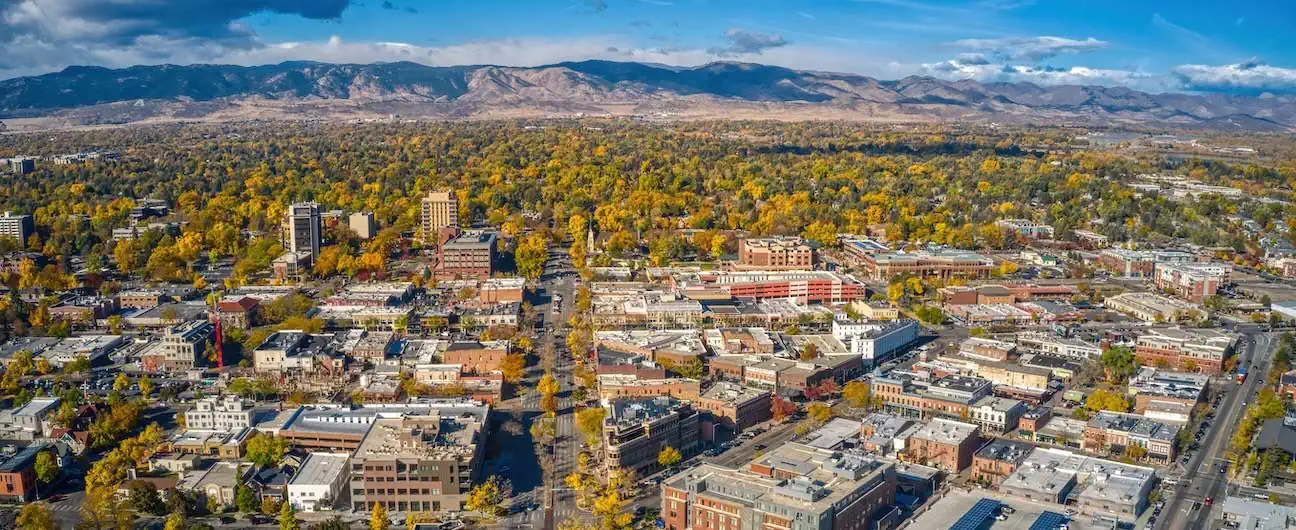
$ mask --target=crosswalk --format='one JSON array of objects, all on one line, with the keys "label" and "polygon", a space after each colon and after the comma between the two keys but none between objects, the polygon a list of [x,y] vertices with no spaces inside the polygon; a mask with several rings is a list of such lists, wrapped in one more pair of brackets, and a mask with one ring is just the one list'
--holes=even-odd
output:
[{"label": "crosswalk", "polygon": [[47,503],[47,509],[52,512],[75,512],[80,510],[80,504],[67,501],[61,501],[63,502],[51,503]]}]

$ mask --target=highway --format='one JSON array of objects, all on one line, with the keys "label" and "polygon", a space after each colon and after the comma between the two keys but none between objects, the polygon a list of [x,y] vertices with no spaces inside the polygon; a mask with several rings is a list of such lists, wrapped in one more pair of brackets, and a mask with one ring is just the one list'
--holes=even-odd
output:
[{"label": "highway", "polygon": [[[1228,488],[1228,474],[1219,472],[1219,466],[1229,464],[1226,453],[1235,428],[1243,417],[1246,403],[1253,402],[1267,371],[1277,344],[1278,334],[1239,328],[1238,331],[1251,339],[1249,346],[1242,352],[1239,362],[1247,364],[1249,377],[1243,385],[1226,383],[1231,387],[1216,412],[1216,417],[1202,442],[1202,447],[1190,461],[1186,472],[1173,489],[1174,495],[1166,501],[1166,507],[1156,527],[1167,530],[1198,530],[1211,528],[1214,510],[1222,501]],[[1204,500],[1209,497],[1215,501],[1215,506],[1206,507]],[[1193,509],[1197,502],[1201,504],[1199,508]]]}]

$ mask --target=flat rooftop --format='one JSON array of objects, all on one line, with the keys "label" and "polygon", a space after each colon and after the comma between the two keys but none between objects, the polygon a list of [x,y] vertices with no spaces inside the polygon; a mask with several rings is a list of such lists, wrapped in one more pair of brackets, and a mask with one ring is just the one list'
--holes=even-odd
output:
[{"label": "flat rooftop", "polygon": [[289,484],[296,485],[308,485],[331,484],[335,481],[338,475],[346,471],[350,455],[329,453],[310,453],[307,458]]}]

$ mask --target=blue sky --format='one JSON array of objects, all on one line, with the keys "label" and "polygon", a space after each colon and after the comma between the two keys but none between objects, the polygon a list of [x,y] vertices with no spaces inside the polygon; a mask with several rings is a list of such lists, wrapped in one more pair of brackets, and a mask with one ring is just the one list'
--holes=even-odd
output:
[{"label": "blue sky", "polygon": [[951,79],[1119,85],[1154,91],[1295,92],[1296,83],[1296,2],[1289,0],[1232,1],[1108,0],[839,0],[805,1],[751,0],[491,0],[471,2],[407,0],[0,0],[0,78],[54,71],[75,63],[116,67],[137,64],[214,62],[256,64],[302,59],[341,62],[410,60],[431,65],[480,64],[527,66],[582,59],[630,60],[692,66],[718,60],[759,62],[795,68],[852,72],[890,80],[908,75],[929,75]]}]

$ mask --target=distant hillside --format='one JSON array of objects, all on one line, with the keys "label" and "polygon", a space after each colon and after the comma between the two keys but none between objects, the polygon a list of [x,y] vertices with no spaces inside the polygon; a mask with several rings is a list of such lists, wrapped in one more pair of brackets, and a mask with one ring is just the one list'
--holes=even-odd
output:
[{"label": "distant hillside", "polygon": [[0,118],[58,116],[70,123],[127,122],[154,119],[237,119],[253,117],[355,117],[399,115],[459,118],[587,114],[654,115],[689,117],[766,117],[788,119],[901,120],[958,119],[1020,123],[1135,124],[1225,128],[1233,130],[1296,130],[1296,98],[1289,96],[1241,96],[1144,93],[1121,87],[1077,86],[1039,86],[1027,83],[984,83],[915,77],[885,82],[861,75],[805,71],[755,64],[720,62],[694,68],[607,61],[583,61],[528,68],[489,66],[429,67],[414,63],[342,64],[295,62],[249,67],[223,65],[141,66],[127,68],[71,67],[56,73],[0,81]]}]

